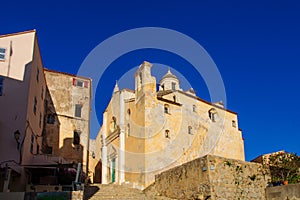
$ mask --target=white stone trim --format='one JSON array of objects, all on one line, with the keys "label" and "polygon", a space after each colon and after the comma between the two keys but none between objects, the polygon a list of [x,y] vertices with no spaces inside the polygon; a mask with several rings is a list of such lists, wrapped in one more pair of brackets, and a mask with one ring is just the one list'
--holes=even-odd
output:
[{"label": "white stone trim", "polygon": [[124,94],[122,91],[120,94],[120,145],[119,162],[120,162],[119,167],[119,174],[120,172],[119,182],[120,184],[124,182],[125,182],[125,175],[124,171],[125,163],[125,126],[125,109]]}]

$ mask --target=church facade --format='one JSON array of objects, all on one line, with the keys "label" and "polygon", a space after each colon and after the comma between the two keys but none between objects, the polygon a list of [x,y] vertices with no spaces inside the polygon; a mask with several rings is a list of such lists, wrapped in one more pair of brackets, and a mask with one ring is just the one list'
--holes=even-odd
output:
[{"label": "church facade", "polygon": [[187,91],[183,91],[180,86],[180,80],[169,70],[165,76],[160,80],[158,91],[156,85],[157,85],[156,78],[151,75],[151,70],[152,64],[144,61],[139,67],[135,75],[135,90],[124,89],[120,90],[116,84],[112,97],[107,108],[103,114],[103,123],[98,135],[97,139],[101,141],[101,151],[99,155],[102,164],[101,171],[101,183],[105,184],[110,183],[116,183],[118,184],[129,183],[134,187],[143,189],[154,182],[156,174],[208,154],[220,156],[233,159],[244,160],[244,142],[242,137],[242,133],[238,126],[238,118],[236,113],[226,109],[221,102],[215,103],[208,102],[196,96],[195,92],[191,89]]}]

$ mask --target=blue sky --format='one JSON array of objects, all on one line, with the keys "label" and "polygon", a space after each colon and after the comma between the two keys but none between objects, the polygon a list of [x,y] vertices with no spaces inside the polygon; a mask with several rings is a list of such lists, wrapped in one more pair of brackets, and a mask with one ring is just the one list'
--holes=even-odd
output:
[{"label": "blue sky", "polygon": [[[1,23],[0,34],[10,33],[32,29],[37,29],[43,61],[46,68],[76,74],[83,61],[90,51],[107,38],[125,30],[142,27],[162,27],[172,29],[187,35],[195,40],[204,47],[216,64],[221,74],[226,90],[228,108],[239,113],[239,126],[244,132],[246,159],[249,160],[261,154],[281,150],[300,153],[299,109],[300,61],[300,3],[293,1],[214,1],[197,0],[193,1],[123,1],[119,0],[103,1],[51,1],[47,2],[37,1],[16,1],[12,0],[1,2]],[[171,53],[159,50],[145,49],[131,52],[120,57],[112,63],[106,71],[97,88],[96,99],[96,111],[100,121],[102,114],[111,96],[116,79],[120,79],[122,75],[145,60],[170,66],[182,74],[197,92],[197,96],[210,101],[208,90],[201,76],[197,75],[191,65],[185,60]],[[97,127],[92,125],[91,136],[95,138]]]}]

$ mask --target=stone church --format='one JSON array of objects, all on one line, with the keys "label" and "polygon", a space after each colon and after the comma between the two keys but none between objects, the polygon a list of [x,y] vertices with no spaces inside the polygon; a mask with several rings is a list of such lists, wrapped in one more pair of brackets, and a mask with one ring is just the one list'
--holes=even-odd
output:
[{"label": "stone church", "polygon": [[151,70],[152,64],[144,61],[139,67],[135,75],[135,90],[125,89],[119,90],[117,83],[114,89],[112,97],[103,115],[103,123],[96,140],[101,141],[101,151],[98,152],[101,165],[100,167],[101,173],[97,173],[101,178],[101,183],[131,184],[132,187],[143,189],[154,182],[156,174],[208,154],[213,155],[240,160],[244,160],[244,143],[241,130],[239,129],[237,113],[224,108],[222,102],[212,103],[206,101],[196,96],[195,92],[192,88],[187,91],[183,91],[180,86],[180,80],[169,70],[162,78],[159,82],[159,87],[157,90],[157,85],[156,78],[151,75]]}]

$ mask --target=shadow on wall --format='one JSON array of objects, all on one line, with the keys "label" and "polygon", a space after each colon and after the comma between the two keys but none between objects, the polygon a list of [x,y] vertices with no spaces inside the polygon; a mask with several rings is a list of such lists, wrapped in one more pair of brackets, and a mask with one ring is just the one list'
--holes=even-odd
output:
[{"label": "shadow on wall", "polygon": [[43,133],[42,150],[44,154],[50,154],[54,156],[59,156],[59,140],[60,122],[58,116],[57,116],[53,101],[48,88],[47,86],[46,90],[45,99],[44,103],[45,109]]},{"label": "shadow on wall", "polygon": [[83,161],[83,147],[81,144],[77,144],[77,143],[75,138],[65,138],[63,143],[63,147],[59,149],[59,154],[67,160],[71,162],[76,163],[76,164],[80,162],[81,164]]},{"label": "shadow on wall", "polygon": [[86,186],[84,190],[84,198],[82,199],[86,200],[90,199],[92,196],[100,190],[98,186],[92,186],[88,185],[90,186]]},{"label": "shadow on wall", "polygon": [[96,183],[101,183],[102,181],[102,162],[100,161],[98,161],[97,165],[95,167],[95,173],[93,179],[95,184]]}]

